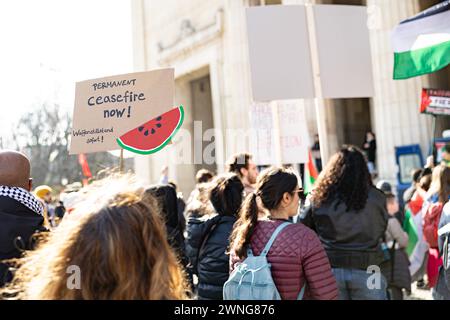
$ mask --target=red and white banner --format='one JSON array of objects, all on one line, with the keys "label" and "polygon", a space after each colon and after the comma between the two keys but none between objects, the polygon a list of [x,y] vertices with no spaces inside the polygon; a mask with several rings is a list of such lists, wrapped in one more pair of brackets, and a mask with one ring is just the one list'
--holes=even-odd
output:
[{"label": "red and white banner", "polygon": [[421,103],[420,112],[423,113],[438,115],[450,115],[450,90],[428,89],[422,89],[422,96]]}]

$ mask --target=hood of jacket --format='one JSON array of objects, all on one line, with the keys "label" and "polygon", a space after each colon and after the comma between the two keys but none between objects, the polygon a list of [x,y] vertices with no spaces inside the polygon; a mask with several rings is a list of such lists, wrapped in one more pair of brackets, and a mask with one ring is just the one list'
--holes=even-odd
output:
[{"label": "hood of jacket", "polygon": [[46,229],[43,226],[44,219],[43,217],[20,202],[12,198],[4,196],[0,196],[0,260],[7,259],[16,258],[20,256],[22,250],[27,250],[32,249],[32,235],[37,231],[42,231]]}]

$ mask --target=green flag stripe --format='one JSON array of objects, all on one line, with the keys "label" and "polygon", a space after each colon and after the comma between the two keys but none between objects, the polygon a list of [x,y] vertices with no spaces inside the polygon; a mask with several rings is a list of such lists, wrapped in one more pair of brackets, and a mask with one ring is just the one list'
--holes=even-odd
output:
[{"label": "green flag stripe", "polygon": [[404,220],[403,227],[409,238],[408,243],[408,247],[407,245],[406,251],[409,257],[413,252],[415,247],[418,241],[418,236],[417,229],[410,210],[408,208],[405,213],[405,218]]},{"label": "green flag stripe", "polygon": [[433,72],[442,69],[450,63],[450,40],[436,45],[412,51],[398,52],[394,52],[394,72],[393,79],[404,79]]}]

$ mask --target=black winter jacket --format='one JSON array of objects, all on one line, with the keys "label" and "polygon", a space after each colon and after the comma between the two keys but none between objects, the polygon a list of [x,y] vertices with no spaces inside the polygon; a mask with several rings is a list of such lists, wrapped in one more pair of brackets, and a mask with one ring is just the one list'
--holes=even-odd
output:
[{"label": "black winter jacket", "polygon": [[367,202],[364,209],[357,211],[351,210],[347,212],[345,203],[334,200],[318,208],[311,205],[304,208],[301,213],[298,221],[306,225],[315,231],[318,235],[326,251],[332,267],[337,268],[348,268],[365,269],[370,265],[379,265],[383,260],[383,253],[381,250],[381,243],[383,239],[389,217],[386,208],[386,199],[384,194],[379,190],[374,187],[370,187]]},{"label": "black winter jacket", "polygon": [[0,287],[10,280],[11,276],[8,272],[8,266],[1,261],[8,259],[19,258],[22,250],[29,250],[33,248],[32,235],[37,231],[42,231],[46,230],[43,226],[44,218],[21,203],[11,198],[0,196]]},{"label": "black winter jacket", "polygon": [[193,214],[188,218],[187,228],[186,251],[190,261],[189,267],[192,273],[197,275],[198,279],[198,299],[206,299],[223,300],[223,285],[229,276],[229,257],[226,253],[229,243],[229,238],[233,228],[236,218],[232,216],[222,216],[216,215],[212,217],[208,216],[200,217],[197,215]]}]

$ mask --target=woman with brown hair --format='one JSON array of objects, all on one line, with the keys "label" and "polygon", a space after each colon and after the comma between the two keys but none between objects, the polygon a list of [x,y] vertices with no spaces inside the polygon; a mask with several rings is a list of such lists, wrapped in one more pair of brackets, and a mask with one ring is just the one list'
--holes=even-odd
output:
[{"label": "woman with brown hair", "polygon": [[143,190],[128,177],[104,179],[82,190],[83,200],[75,206],[74,210],[36,251],[29,254],[22,265],[17,271],[13,282],[7,289],[10,294],[15,292],[18,299],[81,299],[85,300],[122,299],[186,299],[184,275],[168,242],[164,225],[153,201],[149,198],[142,200]]},{"label": "woman with brown hair", "polygon": [[365,158],[361,150],[354,146],[343,146],[340,151],[333,155],[317,180],[308,205],[302,211],[299,221],[316,231],[326,251],[335,276],[338,283],[340,299],[347,300],[386,300],[386,278],[380,273],[372,288],[368,287],[372,274],[369,268],[380,265],[384,259],[382,245],[388,221],[388,215],[386,207],[386,198],[384,194],[373,186]]},{"label": "woman with brown hair", "polygon": [[[275,231],[281,225],[297,214],[300,199],[299,195],[303,190],[299,189],[297,177],[291,170],[280,168],[268,168],[258,178],[256,191],[247,195],[234,229],[230,241],[230,263],[231,271],[247,257],[247,249],[251,249],[254,256],[259,256]],[[306,287],[304,299],[336,299],[338,294],[335,280],[331,271],[330,265],[319,239],[313,231],[304,225],[291,223],[283,229],[275,239],[266,256],[267,260],[271,265],[271,274],[276,287],[282,299],[291,300],[297,299],[302,289]],[[271,214],[266,218],[259,218],[258,211],[258,201],[260,207],[264,207]]]},{"label": "woman with brown hair", "polygon": [[211,188],[208,193],[210,202],[214,210],[214,213],[196,218],[190,216],[187,231],[187,253],[190,259],[190,269],[198,278],[198,299],[203,300],[221,300],[223,296],[223,286],[229,275],[229,258],[226,253],[229,243],[229,238],[236,220],[242,203],[243,197],[244,187],[239,177],[235,174],[227,173],[216,177],[211,184]]}]

